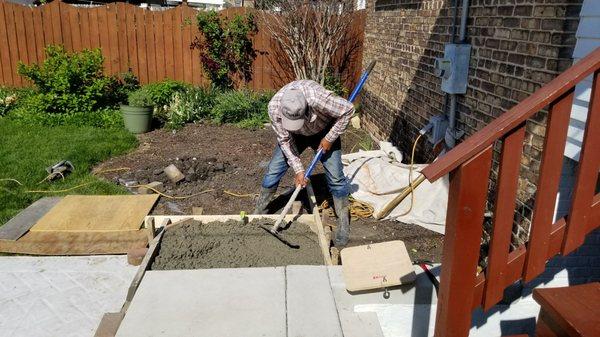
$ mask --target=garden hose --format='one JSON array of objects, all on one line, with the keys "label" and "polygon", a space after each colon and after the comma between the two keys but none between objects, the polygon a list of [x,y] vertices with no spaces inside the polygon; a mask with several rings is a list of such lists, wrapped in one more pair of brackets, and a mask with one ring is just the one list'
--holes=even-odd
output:
[{"label": "garden hose", "polygon": [[403,216],[409,214],[412,210],[414,203],[414,190],[418,185],[413,185],[414,181],[415,182],[412,178],[413,177],[414,163],[415,151],[417,146],[420,139],[424,134],[420,133],[418,137],[415,140],[413,144],[411,155],[411,160],[409,168],[409,183],[407,187],[405,187],[410,189],[409,191],[411,198],[410,206],[408,210],[399,216]]}]

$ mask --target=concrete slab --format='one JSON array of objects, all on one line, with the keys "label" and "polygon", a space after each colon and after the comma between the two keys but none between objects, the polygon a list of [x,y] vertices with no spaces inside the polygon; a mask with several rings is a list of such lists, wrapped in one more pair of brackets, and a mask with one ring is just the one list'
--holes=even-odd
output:
[{"label": "concrete slab", "polygon": [[164,337],[241,336],[285,336],[286,332],[285,271],[284,267],[269,268],[212,269],[194,270],[148,271],[144,277],[117,333],[117,337],[146,337],[159,336]]},{"label": "concrete slab", "polygon": [[7,223],[0,227],[0,240],[10,240],[14,241],[17,240],[27,232],[41,218],[63,198],[61,197],[46,197],[36,201],[7,222]]},{"label": "concrete slab", "polygon": [[341,337],[343,336],[329,280],[327,267],[323,266],[286,266],[287,299],[287,337],[304,337],[315,336]]},{"label": "concrete slab", "polygon": [[116,312],[120,310],[124,302],[128,287],[137,269],[128,265],[125,256],[89,256],[87,257],[0,257],[0,336],[23,337],[56,337],[92,337],[105,312]]}]

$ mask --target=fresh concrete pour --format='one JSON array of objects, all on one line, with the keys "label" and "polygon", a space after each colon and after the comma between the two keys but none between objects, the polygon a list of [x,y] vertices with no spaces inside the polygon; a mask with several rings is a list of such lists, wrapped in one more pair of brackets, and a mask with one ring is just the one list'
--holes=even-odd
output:
[{"label": "fresh concrete pour", "polygon": [[300,246],[298,250],[290,248],[259,227],[259,224],[273,225],[274,219],[257,219],[247,222],[230,220],[225,222],[213,222],[203,223],[191,219],[167,229],[161,241],[159,253],[151,267],[154,270],[226,268],[266,267],[293,265],[318,265],[324,263],[317,237],[306,224],[293,223],[283,233],[286,239]]}]

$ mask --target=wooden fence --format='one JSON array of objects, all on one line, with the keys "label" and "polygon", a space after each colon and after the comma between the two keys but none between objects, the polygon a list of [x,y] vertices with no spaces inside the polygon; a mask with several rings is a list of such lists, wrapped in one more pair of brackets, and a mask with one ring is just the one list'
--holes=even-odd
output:
[{"label": "wooden fence", "polygon": [[[203,73],[198,50],[189,47],[199,34],[195,24],[196,10],[186,5],[162,11],[153,11],[124,3],[113,3],[98,7],[77,7],[57,1],[38,7],[29,7],[0,1],[0,84],[8,86],[23,86],[29,83],[16,73],[19,60],[27,64],[39,62],[44,59],[44,47],[50,44],[63,44],[68,52],[100,47],[105,58],[105,73],[118,74],[131,69],[143,84],[169,78],[199,85],[207,84],[208,80]],[[254,89],[275,89],[292,78],[279,49],[266,29],[261,29],[263,23],[259,22],[259,30],[252,42],[258,54],[253,64],[253,76],[247,87]],[[365,14],[362,10],[356,14],[351,29],[354,45],[340,51],[335,59],[342,69],[341,75],[347,86],[352,86],[360,74]],[[247,10],[242,8],[230,8],[219,13],[225,16],[230,16]]]}]

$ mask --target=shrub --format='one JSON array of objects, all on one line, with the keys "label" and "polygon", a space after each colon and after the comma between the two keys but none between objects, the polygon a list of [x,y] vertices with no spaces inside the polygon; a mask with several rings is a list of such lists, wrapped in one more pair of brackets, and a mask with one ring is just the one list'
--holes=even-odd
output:
[{"label": "shrub", "polygon": [[161,122],[166,122],[168,118],[168,109],[174,94],[178,92],[182,92],[191,87],[191,85],[181,82],[167,79],[160,82],[151,83],[143,86],[141,90],[145,92],[154,107],[154,114]]},{"label": "shrub", "polygon": [[257,52],[253,49],[251,37],[258,31],[253,14],[237,15],[227,21],[214,11],[200,11],[197,16],[197,25],[204,38],[193,41],[193,47],[200,50],[200,57],[203,68],[210,78],[213,85],[220,89],[232,89],[235,76],[246,83],[250,81],[252,73],[252,64]]},{"label": "shrub", "polygon": [[104,59],[99,49],[90,50],[74,53],[67,53],[62,46],[50,45],[45,50],[46,58],[42,63],[29,65],[18,63],[18,73],[32,82],[37,93],[28,97],[21,105],[25,109],[34,112],[42,112],[53,114],[91,113],[97,110],[113,106],[124,99],[119,79],[113,76],[109,77],[103,74],[103,63]]},{"label": "shrub", "polygon": [[14,108],[17,103],[18,98],[18,94],[16,90],[8,88],[0,87],[0,117],[5,115],[13,108]]},{"label": "shrub", "polygon": [[140,107],[150,107],[154,105],[153,101],[148,93],[148,91],[143,88],[142,88],[132,92],[128,95],[128,104],[129,106]]},{"label": "shrub", "polygon": [[192,87],[184,91],[175,93],[172,100],[167,113],[167,119],[166,126],[172,128],[179,128],[186,123],[199,121],[206,118],[210,115],[216,96],[218,92],[212,88],[207,89]]},{"label": "shrub", "polygon": [[29,125],[52,126],[63,126],[67,125],[74,126],[88,126],[104,128],[121,127],[123,126],[122,114],[115,108],[102,108],[92,113],[86,112],[78,112],[67,114],[49,114],[39,111],[31,111],[24,108],[20,107],[10,112],[10,119],[16,124],[27,126]]},{"label": "shrub", "polygon": [[225,123],[234,123],[241,127],[252,128],[260,127],[269,120],[268,111],[268,104],[272,96],[271,92],[258,93],[244,90],[238,91],[230,91],[222,93],[216,97],[214,106],[211,111],[211,119],[218,124]]},{"label": "shrub", "polygon": [[323,86],[327,89],[334,92],[336,94],[345,98],[349,95],[348,89],[344,86],[341,79],[339,75],[335,75],[331,69],[328,69],[325,74]]}]

